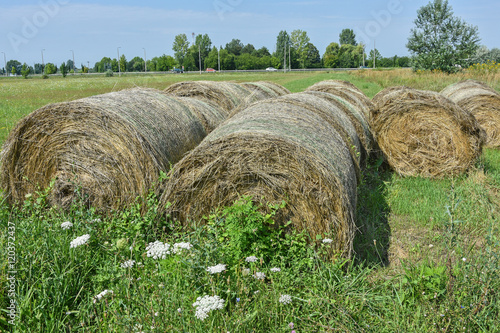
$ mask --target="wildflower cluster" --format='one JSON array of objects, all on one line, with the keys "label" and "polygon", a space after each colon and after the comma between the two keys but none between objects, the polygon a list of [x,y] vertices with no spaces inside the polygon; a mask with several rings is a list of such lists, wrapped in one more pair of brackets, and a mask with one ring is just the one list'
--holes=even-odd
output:
[{"label": "wildflower cluster", "polygon": [[198,297],[196,301],[193,305],[196,309],[195,316],[202,321],[207,318],[209,313],[213,310],[222,309],[224,306],[224,299],[222,299],[218,296],[210,296],[206,295],[202,297]]},{"label": "wildflower cluster", "polygon": [[256,262],[258,258],[255,256],[250,256],[246,258],[245,261],[248,262]]},{"label": "wildflower cluster", "polygon": [[498,73],[500,70],[500,63],[498,63],[494,61],[488,60],[487,62],[483,63],[477,63],[472,65],[468,68],[468,72],[469,72],[476,75],[493,74]]},{"label": "wildflower cluster", "polygon": [[156,241],[152,243],[151,243],[146,247],[147,255],[148,257],[152,257],[154,259],[165,259],[167,255],[171,254],[170,250],[170,246],[168,243],[164,243],[160,241]]},{"label": "wildflower cluster", "polygon": [[261,272],[256,272],[253,276],[255,279],[260,280],[264,280],[266,276],[265,277],[265,273]]},{"label": "wildflower cluster", "polygon": [[135,263],[137,262],[134,260],[128,260],[120,264],[120,267],[123,268],[131,268],[135,265],[139,266],[142,265],[140,262]]},{"label": "wildflower cluster", "polygon": [[87,243],[90,238],[90,236],[91,235],[87,234],[76,238],[70,242],[70,248],[75,248],[81,245],[83,245]]},{"label": "wildflower cluster", "polygon": [[279,301],[281,303],[285,305],[290,304],[292,301],[291,296],[287,294],[284,294],[280,296]]},{"label": "wildflower cluster", "polygon": [[67,221],[65,222],[64,222],[60,225],[63,230],[67,230],[71,228],[73,225],[74,224],[68,221]]},{"label": "wildflower cluster", "polygon": [[183,250],[189,250],[193,247],[192,246],[189,242],[182,242],[178,243],[175,243],[173,246],[173,252],[174,254],[178,254],[182,253]]},{"label": "wildflower cluster", "polygon": [[206,271],[207,270],[210,274],[212,274],[220,273],[226,270],[226,265],[224,264],[218,264],[218,265],[207,267]]}]

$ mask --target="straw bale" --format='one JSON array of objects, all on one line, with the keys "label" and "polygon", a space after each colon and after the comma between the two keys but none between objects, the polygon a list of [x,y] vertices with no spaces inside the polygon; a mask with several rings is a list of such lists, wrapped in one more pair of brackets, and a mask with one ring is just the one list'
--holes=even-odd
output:
[{"label": "straw bale", "polygon": [[344,99],[338,96],[329,93],[316,91],[307,91],[307,93],[323,98],[330,103],[334,104],[337,109],[340,110],[346,114],[354,127],[361,144],[360,156],[361,166],[365,165],[369,155],[373,148],[373,137],[368,122],[362,112],[356,106]]},{"label": "straw bale", "polygon": [[266,211],[267,203],[280,203],[283,199],[287,204],[276,217],[277,226],[290,221],[296,230],[306,230],[313,235],[333,235],[335,252],[350,257],[355,228],[354,219],[357,180],[354,163],[342,137],[322,116],[294,100],[281,97],[255,103],[226,121],[204,139],[200,145],[189,153],[171,170],[167,184],[160,200],[172,217],[187,225],[188,219],[200,221],[216,208],[230,205],[241,196],[251,196],[255,202],[263,203],[262,210]]},{"label": "straw bale", "polygon": [[27,194],[35,192],[38,188],[45,189],[54,178],[55,183],[49,197],[50,204],[65,208],[69,207],[79,193],[86,198],[86,203],[101,210],[118,209],[134,201],[137,196],[143,196],[153,185],[161,171],[169,171],[170,165],[181,159],[185,153],[196,146],[207,135],[202,125],[188,107],[179,100],[154,89],[135,88],[81,99],[73,101],[48,105],[35,111],[20,121],[10,134],[1,152],[1,185],[12,203],[22,202]]},{"label": "straw bale", "polygon": [[164,90],[166,93],[181,97],[192,97],[212,104],[221,108],[226,118],[232,110],[245,101],[245,100],[251,93],[250,91],[237,83],[225,81],[185,81],[177,83],[171,85]]},{"label": "straw bale", "polygon": [[467,80],[449,86],[442,90],[441,94],[458,104],[458,105],[472,113],[486,133],[486,147],[500,147],[500,94],[492,88],[482,82],[473,80]]},{"label": "straw bale", "polygon": [[480,155],[485,134],[473,116],[450,100],[435,92],[417,90],[405,87],[393,87],[380,92],[373,98],[376,102],[371,119],[371,127],[376,139],[388,162],[395,171],[401,175],[437,178],[461,174],[473,166]]},{"label": "straw bale", "polygon": [[201,100],[189,97],[178,97],[172,96],[175,98],[181,103],[187,106],[195,116],[196,116],[203,126],[205,131],[207,134],[214,130],[218,125],[224,121],[226,117],[224,112],[219,107]]},{"label": "straw bale", "polygon": [[362,112],[367,122],[369,121],[369,117],[373,104],[371,100],[359,89],[351,83],[347,81],[335,80],[325,80],[314,84],[306,89],[306,91],[318,91],[330,93],[334,95],[338,96],[346,100],[352,104],[358,107]]},{"label": "straw bale", "polygon": [[267,98],[277,97],[285,95],[290,94],[290,91],[286,88],[276,83],[268,81],[258,81],[254,82],[249,82],[241,83],[241,85],[251,91],[261,91],[265,93],[269,97]]}]

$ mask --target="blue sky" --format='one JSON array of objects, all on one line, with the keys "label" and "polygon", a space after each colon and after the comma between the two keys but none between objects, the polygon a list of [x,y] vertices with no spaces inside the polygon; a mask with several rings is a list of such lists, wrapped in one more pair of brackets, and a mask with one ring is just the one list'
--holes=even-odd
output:
[{"label": "blue sky", "polygon": [[[322,55],[330,42],[338,42],[340,31],[345,28],[354,29],[358,39],[372,48],[374,43],[383,56],[408,55],[405,45],[418,9],[430,0],[359,0],[355,1],[323,0],[281,1],[243,0],[138,1],[124,0],[99,1],[95,0],[18,0],[14,1],[0,0],[0,52],[4,52],[8,60],[15,59],[32,65],[41,61],[42,48],[45,62],[58,64],[71,58],[73,49],[77,65],[89,62],[91,66],[105,56],[116,58],[118,46],[121,54],[125,54],[129,60],[136,56],[144,57],[144,48],[148,59],[164,54],[173,55],[172,46],[175,35],[185,33],[191,42],[191,34],[208,34],[214,46],[224,46],[234,38],[239,39],[245,44],[250,43],[257,48],[265,46],[273,53],[276,42],[276,37],[281,30],[292,31],[296,29],[304,30]],[[500,47],[500,36],[497,22],[500,16],[500,2],[496,0],[449,0],[455,14],[461,17],[468,23],[478,26],[482,44],[489,48]],[[0,54],[0,63],[3,68],[3,54]]]}]

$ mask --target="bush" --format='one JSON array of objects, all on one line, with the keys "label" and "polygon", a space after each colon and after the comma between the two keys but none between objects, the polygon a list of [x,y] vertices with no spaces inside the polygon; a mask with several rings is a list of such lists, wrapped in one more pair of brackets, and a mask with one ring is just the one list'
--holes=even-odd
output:
[{"label": "bush", "polygon": [[105,72],[105,76],[108,77],[113,77],[113,71],[110,69],[109,69]]}]

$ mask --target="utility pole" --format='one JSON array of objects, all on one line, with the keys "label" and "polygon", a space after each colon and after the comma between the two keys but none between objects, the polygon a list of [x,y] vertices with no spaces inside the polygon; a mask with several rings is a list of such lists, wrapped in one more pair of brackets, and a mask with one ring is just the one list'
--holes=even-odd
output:
[{"label": "utility pole", "polygon": [[145,68],[145,72],[147,72],[147,69],[146,60],[147,62],[146,57],[146,50],[147,49],[143,48],[144,50],[144,54]]},{"label": "utility pole", "polygon": [[373,64],[373,68],[376,68],[376,49],[375,38],[374,41],[374,53]]},{"label": "utility pole", "polygon": [[199,64],[200,74],[202,73],[201,62],[201,45],[199,45]]},{"label": "utility pole", "polygon": [[43,51],[46,49],[42,49],[41,51],[42,59],[42,74],[45,74],[44,62]]},{"label": "utility pole", "polygon": [[284,46],[284,73],[286,73],[286,43]]},{"label": "utility pole", "polygon": [[218,48],[218,72],[220,72],[220,48]]},{"label": "utility pole", "polygon": [[4,52],[0,52],[3,53],[4,57],[4,62],[5,68],[4,66],[5,75],[7,76],[6,61],[6,56]]},{"label": "utility pole", "polygon": [[119,76],[121,76],[120,61],[119,49],[122,47],[118,47],[117,49],[118,59],[117,57],[118,65]]},{"label": "utility pole", "polygon": [[291,72],[291,45],[289,45],[289,57],[288,55],[289,63],[289,69]]},{"label": "utility pole", "polygon": [[74,51],[73,50],[69,50],[72,52],[73,66],[73,76],[75,73],[75,64],[74,55]]}]

